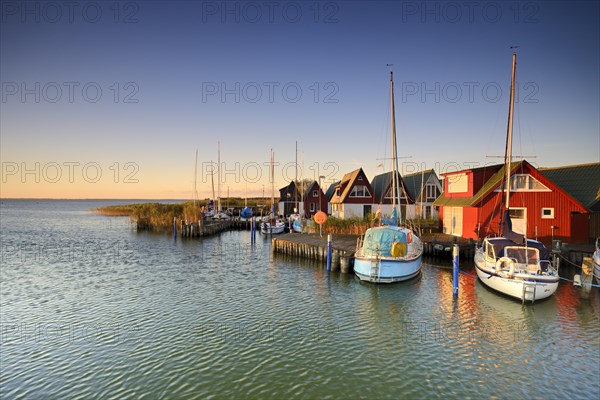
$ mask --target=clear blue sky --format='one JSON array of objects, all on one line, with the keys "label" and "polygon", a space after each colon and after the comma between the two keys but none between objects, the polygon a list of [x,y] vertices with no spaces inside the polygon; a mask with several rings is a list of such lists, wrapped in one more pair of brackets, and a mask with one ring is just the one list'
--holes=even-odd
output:
[{"label": "clear blue sky", "polygon": [[537,157],[527,159],[537,166],[557,166],[600,161],[599,3],[590,1],[465,2],[421,1],[256,2],[168,1],[29,2],[2,1],[0,64],[2,86],[1,123],[2,197],[190,198],[193,186],[195,149],[199,152],[197,185],[200,197],[210,196],[211,187],[205,163],[217,160],[217,142],[221,141],[221,160],[230,173],[224,176],[221,190],[239,196],[271,193],[268,172],[269,149],[273,147],[278,165],[275,180],[276,190],[294,176],[293,166],[296,140],[305,177],[327,176],[328,181],[361,166],[370,178],[390,167],[377,167],[390,154],[388,63],[394,63],[397,132],[404,173],[432,167],[439,173],[501,160],[485,156],[503,154],[506,126],[512,45],[518,45],[519,102],[516,108],[514,153]]}]

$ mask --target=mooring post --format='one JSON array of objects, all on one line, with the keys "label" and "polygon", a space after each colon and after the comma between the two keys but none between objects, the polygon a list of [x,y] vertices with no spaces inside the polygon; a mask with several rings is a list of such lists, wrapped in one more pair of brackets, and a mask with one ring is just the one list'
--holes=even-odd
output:
[{"label": "mooring post", "polygon": [[251,226],[251,242],[254,243],[255,243],[256,229],[256,221],[255,217],[252,217]]},{"label": "mooring post", "polygon": [[459,269],[459,246],[455,244],[454,246],[453,244],[453,295],[456,296],[458,295],[458,291]]},{"label": "mooring post", "polygon": [[328,234],[327,239],[327,265],[327,270],[328,272],[331,271],[332,251],[332,235],[330,234]]},{"label": "mooring post", "polygon": [[177,236],[177,219],[174,215],[173,223],[174,235],[175,240]]}]

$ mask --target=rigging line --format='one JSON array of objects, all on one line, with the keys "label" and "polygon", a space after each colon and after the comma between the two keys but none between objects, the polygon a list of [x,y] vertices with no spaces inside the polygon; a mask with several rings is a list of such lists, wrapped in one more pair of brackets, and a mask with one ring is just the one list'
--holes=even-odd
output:
[{"label": "rigging line", "polygon": [[519,136],[519,148],[520,156],[523,157],[522,138],[522,134],[520,122],[520,112],[521,102],[519,86],[518,81],[519,83],[519,71],[517,70],[515,74],[515,84],[516,98],[518,99],[517,104],[517,125]]},{"label": "rigging line", "polygon": [[[599,287],[600,289],[600,285],[591,283],[589,283],[582,282],[579,284],[583,285],[595,287]],[[559,275],[559,279],[564,280],[570,282],[574,282],[574,281],[567,278],[561,277]]]}]

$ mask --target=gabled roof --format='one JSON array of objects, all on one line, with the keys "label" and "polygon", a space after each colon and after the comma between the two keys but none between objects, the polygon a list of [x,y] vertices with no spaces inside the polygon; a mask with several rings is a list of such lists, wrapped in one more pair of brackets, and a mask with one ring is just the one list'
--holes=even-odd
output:
[{"label": "gabled roof", "polygon": [[600,163],[592,163],[588,164],[584,164],[560,167],[548,168],[540,168],[539,171],[547,178],[578,201],[588,209],[594,211],[600,211]]},{"label": "gabled roof", "polygon": [[286,201],[287,194],[289,193],[290,195],[290,200],[288,201],[295,201],[294,196],[297,196],[299,200],[301,200],[299,191],[297,189],[296,185],[294,181],[291,181],[290,184],[284,187],[279,189],[280,193],[280,201]]},{"label": "gabled roof", "polygon": [[336,181],[329,186],[325,194],[326,197],[328,202],[329,202],[335,193],[335,190],[338,185],[340,185],[341,181]]},{"label": "gabled roof", "polygon": [[[351,184],[357,177],[362,169],[360,168],[345,174],[338,185],[337,185],[333,195],[330,202],[342,203],[346,196],[345,195],[352,185]],[[338,195],[336,190],[340,187],[343,191]]]},{"label": "gabled roof", "polygon": [[407,174],[403,176],[404,184],[407,190],[411,197],[416,201],[420,200],[418,198],[423,190],[422,185],[426,184],[431,176],[439,183],[440,181],[437,175],[433,169],[428,170],[411,174]]},{"label": "gabled roof", "polygon": [[[336,190],[331,198],[330,202],[335,203],[343,203],[346,199],[350,193],[352,186],[353,188],[354,183],[360,175],[365,176],[365,185],[370,186],[370,184],[367,179],[361,167],[344,175],[340,183],[336,186]],[[338,187],[340,187],[342,191],[338,196],[336,192]]]},{"label": "gabled roof", "polygon": [[[504,178],[505,170],[504,164],[484,167],[490,169],[498,169],[487,181],[475,195],[471,197],[448,197],[443,192],[433,204],[435,206],[455,206],[460,207],[469,206],[473,206],[480,202],[485,196],[499,186]],[[511,175],[515,173],[518,169],[522,168],[524,162],[528,165],[527,161],[519,161],[511,164]],[[458,171],[459,173],[465,171]]]},{"label": "gabled roof", "polygon": [[317,181],[312,181],[307,187],[303,195],[303,199],[306,199],[311,193],[314,189],[315,185],[322,191],[322,190],[319,186]]},{"label": "gabled roof", "polygon": [[[392,184],[393,171],[389,171],[389,172],[375,176],[371,182],[371,186],[374,192],[374,196],[377,202],[383,202],[384,198]],[[412,203],[413,196],[408,189],[402,177],[399,172],[396,172],[397,176],[397,180],[406,193],[407,197]]]}]

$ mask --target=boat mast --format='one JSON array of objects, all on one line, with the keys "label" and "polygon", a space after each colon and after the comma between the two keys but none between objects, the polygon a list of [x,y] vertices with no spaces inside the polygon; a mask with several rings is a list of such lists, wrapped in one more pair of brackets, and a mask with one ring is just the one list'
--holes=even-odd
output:
[{"label": "boat mast", "polygon": [[516,64],[516,47],[511,47],[515,49],[513,52],[512,63],[511,86],[510,91],[509,110],[507,132],[507,136],[505,154],[505,186],[506,192],[505,205],[505,209],[509,210],[510,186],[511,165],[512,155],[513,124],[514,98],[515,80]]},{"label": "boat mast", "polygon": [[296,149],[295,156],[295,177],[294,186],[295,206],[295,213],[299,213],[298,204],[298,189],[297,185],[298,181],[298,144],[296,140],[295,147],[295,151]]},{"label": "boat mast", "polygon": [[211,172],[211,181],[212,191],[213,209],[213,214],[216,207],[215,186],[214,188],[214,164],[211,159],[211,167],[212,165]]},{"label": "boat mast", "polygon": [[271,212],[272,218],[275,218],[275,212],[274,191],[274,153],[272,149],[271,150],[271,173],[272,193]]},{"label": "boat mast", "polygon": [[218,141],[218,164],[217,168],[218,174],[217,190],[218,196],[217,198],[218,204],[217,212],[220,213],[221,209],[220,185],[221,181],[221,173],[220,169],[221,165],[220,160],[220,141]]},{"label": "boat mast", "polygon": [[390,68],[390,107],[391,123],[392,145],[392,176],[393,210],[396,210],[397,216],[395,223],[397,226],[401,220],[401,213],[397,209],[397,205],[400,205],[399,184],[397,177],[398,166],[397,163],[397,155],[396,134],[395,117],[394,94],[393,77],[392,64],[387,64]]},{"label": "boat mast", "polygon": [[193,205],[195,211],[196,209],[197,189],[196,190],[197,176],[197,163],[198,155],[198,151],[196,148],[195,159],[195,165],[194,178],[193,197]]}]

